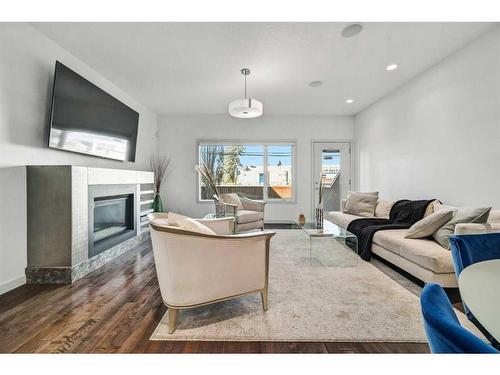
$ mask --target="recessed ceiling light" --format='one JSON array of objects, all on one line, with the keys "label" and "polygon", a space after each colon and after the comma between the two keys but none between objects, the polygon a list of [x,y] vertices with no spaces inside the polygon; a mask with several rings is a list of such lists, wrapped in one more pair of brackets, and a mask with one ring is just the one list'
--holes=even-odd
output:
[{"label": "recessed ceiling light", "polygon": [[318,87],[322,85],[324,83],[321,81],[317,80],[315,81],[311,81],[309,84],[309,86],[315,88],[313,87]]},{"label": "recessed ceiling light", "polygon": [[342,30],[341,35],[346,38],[350,38],[355,36],[359,34],[360,33],[362,29],[362,25],[357,23],[355,23],[346,27]]},{"label": "recessed ceiling light", "polygon": [[346,100],[347,105],[348,104],[350,104],[354,103],[354,99],[350,99],[352,98]]},{"label": "recessed ceiling light", "polygon": [[391,64],[387,66],[386,69],[387,71],[391,71],[397,69],[398,67],[398,65],[396,64]]}]

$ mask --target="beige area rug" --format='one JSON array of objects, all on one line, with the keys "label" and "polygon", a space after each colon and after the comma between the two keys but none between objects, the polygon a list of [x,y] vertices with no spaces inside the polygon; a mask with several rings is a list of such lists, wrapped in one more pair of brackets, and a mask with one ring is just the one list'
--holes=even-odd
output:
[{"label": "beige area rug", "polygon": [[[419,298],[372,265],[360,259],[354,267],[352,259],[344,248],[335,255],[344,267],[322,266],[310,261],[309,238],[300,230],[277,230],[271,244],[269,311],[263,312],[259,294],[179,312],[177,329],[172,335],[168,334],[168,314],[164,316],[152,335],[151,340],[254,341],[344,341],[426,342],[420,314]],[[332,240],[323,240],[323,245],[328,249]],[[459,312],[461,322],[468,321],[465,316]],[[317,258],[321,260],[321,247]]]}]

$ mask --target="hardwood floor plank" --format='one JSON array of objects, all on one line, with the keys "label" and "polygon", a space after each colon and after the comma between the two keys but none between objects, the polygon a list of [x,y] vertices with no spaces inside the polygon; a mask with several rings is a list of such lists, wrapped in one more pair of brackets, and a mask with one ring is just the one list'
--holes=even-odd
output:
[{"label": "hardwood floor plank", "polygon": [[206,341],[149,341],[151,335],[166,311],[159,290],[150,242],[146,242],[74,283],[70,285],[24,285],[0,296],[0,353],[170,353],[425,353],[429,351],[427,344],[405,343],[332,343],[310,342],[238,342]]},{"label": "hardwood floor plank", "polygon": [[225,353],[241,354],[260,353],[262,352],[261,342],[224,342],[223,351]]}]

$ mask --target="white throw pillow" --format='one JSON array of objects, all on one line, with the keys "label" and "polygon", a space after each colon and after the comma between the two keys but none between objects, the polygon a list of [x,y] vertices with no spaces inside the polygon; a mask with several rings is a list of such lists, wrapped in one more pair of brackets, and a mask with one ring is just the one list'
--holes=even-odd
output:
[{"label": "white throw pillow", "polygon": [[228,194],[223,194],[222,197],[223,202],[226,203],[236,205],[239,210],[240,210],[244,209],[241,201],[239,197],[236,193],[232,193]]},{"label": "white throw pillow", "polygon": [[437,231],[433,234],[433,238],[442,246],[447,249],[450,249],[449,241],[449,237],[454,234],[456,224],[463,223],[486,223],[491,207],[483,207],[477,208],[463,207],[456,210],[453,218]]},{"label": "white throw pillow", "polygon": [[487,222],[490,223],[500,223],[500,210],[494,210],[492,209],[489,214]]},{"label": "white throw pillow", "polygon": [[193,232],[211,235],[216,235],[216,233],[206,226],[202,224],[196,220],[186,216],[173,213],[169,211],[168,217],[170,226],[176,226],[182,229]]},{"label": "white throw pillow", "polygon": [[391,209],[395,202],[382,199],[379,199],[376,204],[375,209],[375,217],[385,218],[387,219],[389,218]]},{"label": "white throw pillow", "polygon": [[375,207],[378,200],[378,191],[376,194],[372,193],[368,194],[364,193],[349,192],[345,205],[343,212],[359,216],[368,217],[374,217]]},{"label": "white throw pillow", "polygon": [[170,224],[167,218],[161,217],[163,218],[155,218],[151,220],[150,219],[150,223],[152,223],[156,225],[165,226],[170,226]]},{"label": "white throw pillow", "polygon": [[428,204],[428,205],[424,214],[424,218],[430,215],[436,211],[436,206],[442,205],[441,204],[439,200],[435,200]]},{"label": "white throw pillow", "polygon": [[442,209],[433,213],[412,225],[405,236],[405,238],[415,239],[420,238],[424,238],[430,236],[453,218],[454,212],[453,210]]},{"label": "white throw pillow", "polygon": [[442,203],[436,200],[431,203],[431,204],[433,208],[433,212],[435,212],[441,210],[452,210],[456,212],[458,209],[458,207],[442,204]]}]

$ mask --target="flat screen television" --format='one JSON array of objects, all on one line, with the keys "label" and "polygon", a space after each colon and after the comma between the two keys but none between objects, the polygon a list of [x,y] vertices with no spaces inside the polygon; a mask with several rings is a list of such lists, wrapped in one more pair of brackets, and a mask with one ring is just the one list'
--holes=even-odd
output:
[{"label": "flat screen television", "polygon": [[135,160],[139,113],[135,111],[61,63],[56,61],[52,100],[49,127],[48,147],[117,160],[134,162]]}]

